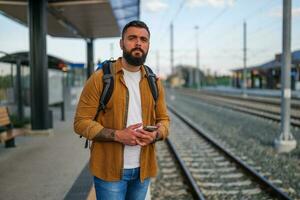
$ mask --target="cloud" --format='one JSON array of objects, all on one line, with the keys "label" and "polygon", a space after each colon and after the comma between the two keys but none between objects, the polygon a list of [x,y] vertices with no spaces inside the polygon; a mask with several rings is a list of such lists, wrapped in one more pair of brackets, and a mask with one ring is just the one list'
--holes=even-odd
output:
[{"label": "cloud", "polygon": [[144,6],[147,11],[154,12],[159,12],[164,10],[168,8],[168,4],[164,2],[161,0],[146,0],[148,1],[144,1]]},{"label": "cloud", "polygon": [[[269,16],[276,17],[282,17],[282,7],[278,7],[274,9],[269,12]],[[292,16],[295,17],[299,17],[300,15],[300,7],[298,8],[292,8]]]},{"label": "cloud", "polygon": [[229,6],[233,6],[235,2],[235,0],[188,0],[187,3],[189,7],[198,7],[205,6],[209,5],[207,6],[220,7]]}]

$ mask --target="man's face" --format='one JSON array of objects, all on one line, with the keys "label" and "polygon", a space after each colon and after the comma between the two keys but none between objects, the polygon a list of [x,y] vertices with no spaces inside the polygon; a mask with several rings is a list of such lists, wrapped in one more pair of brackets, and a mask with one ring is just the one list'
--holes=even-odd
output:
[{"label": "man's face", "polygon": [[123,51],[123,56],[125,59],[130,65],[137,66],[143,65],[145,61],[148,53],[150,41],[149,43],[149,35],[146,29],[142,28],[134,27],[129,27],[124,34],[123,38],[120,41],[120,46]]}]

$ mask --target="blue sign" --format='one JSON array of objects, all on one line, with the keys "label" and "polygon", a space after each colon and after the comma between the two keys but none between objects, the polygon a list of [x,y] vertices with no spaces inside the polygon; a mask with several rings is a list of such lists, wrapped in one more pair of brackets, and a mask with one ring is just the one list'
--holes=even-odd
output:
[{"label": "blue sign", "polygon": [[84,63],[69,63],[69,66],[72,68],[84,68]]}]

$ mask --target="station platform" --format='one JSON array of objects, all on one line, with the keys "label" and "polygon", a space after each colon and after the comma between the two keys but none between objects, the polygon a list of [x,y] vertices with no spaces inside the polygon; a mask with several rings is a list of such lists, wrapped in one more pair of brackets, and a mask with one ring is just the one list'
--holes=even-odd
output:
[{"label": "station platform", "polygon": [[[5,148],[4,144],[0,143],[0,189],[1,199],[12,200],[24,200],[22,199],[38,200],[42,199],[47,200],[95,200],[96,196],[93,186],[93,180],[89,170],[88,163],[90,154],[89,149],[84,149],[85,140],[76,135],[73,131],[73,120],[75,107],[69,104],[66,114],[66,121],[60,121],[60,111],[58,107],[53,112],[54,127],[52,133],[48,135],[30,135],[20,136],[15,139],[16,144],[16,148]],[[151,199],[150,194],[147,194],[147,200]]]},{"label": "station platform", "polygon": [[[281,92],[280,90],[262,89],[257,89],[247,88],[246,93],[251,96],[256,96],[275,97],[279,97],[281,96]],[[242,94],[242,89],[238,88],[228,87],[221,86],[217,86],[215,87],[204,87],[201,89],[208,91],[225,93],[236,94]],[[293,98],[295,98],[300,99],[300,90],[295,91],[295,90],[291,92],[292,99]]]},{"label": "station platform", "polygon": [[53,133],[49,135],[31,135],[21,136],[16,138],[16,148],[4,148],[4,144],[0,144],[0,190],[1,198],[8,200],[35,199],[53,200],[54,199],[64,199],[75,181],[88,162],[89,156],[89,151],[84,148],[84,140],[80,138],[73,133],[73,121],[74,109],[66,111],[66,121],[60,121],[60,114],[59,110],[54,110],[54,124]]}]

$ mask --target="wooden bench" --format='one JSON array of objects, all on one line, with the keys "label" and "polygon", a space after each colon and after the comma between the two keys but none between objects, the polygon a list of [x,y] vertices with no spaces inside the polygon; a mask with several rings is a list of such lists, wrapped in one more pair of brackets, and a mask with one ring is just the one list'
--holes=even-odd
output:
[{"label": "wooden bench", "polygon": [[24,134],[24,130],[20,129],[15,129],[12,124],[9,117],[8,108],[3,106],[0,106],[0,141],[1,143],[5,143],[5,147],[7,148],[11,147],[15,147],[15,142],[14,138],[16,137]]}]

